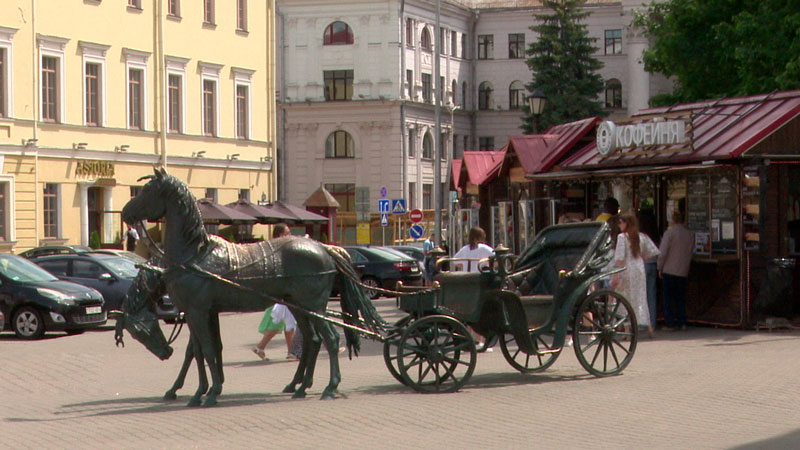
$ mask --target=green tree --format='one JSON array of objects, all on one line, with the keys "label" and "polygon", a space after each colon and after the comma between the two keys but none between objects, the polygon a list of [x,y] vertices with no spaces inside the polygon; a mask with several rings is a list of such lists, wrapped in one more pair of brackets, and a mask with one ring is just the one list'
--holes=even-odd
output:
[{"label": "green tree", "polygon": [[748,95],[800,88],[800,0],[671,0],[650,3],[646,10],[636,16],[633,24],[643,27],[652,41],[651,48],[644,53],[645,70],[663,74],[675,79],[675,87],[672,93],[660,95],[651,99],[652,105],[665,105],[724,97]]},{"label": "green tree", "polygon": [[553,125],[605,114],[599,96],[604,87],[603,79],[597,72],[604,65],[592,55],[598,50],[594,45],[596,39],[589,37],[584,20],[590,13],[581,9],[586,0],[542,0],[542,4],[552,12],[533,13],[537,24],[529,28],[538,34],[538,38],[528,46],[527,54],[531,57],[526,61],[533,74],[533,81],[526,86],[531,93],[538,89],[547,96],[546,106],[538,121],[538,129],[534,130],[534,117],[528,112],[521,127],[527,133],[540,132]]}]

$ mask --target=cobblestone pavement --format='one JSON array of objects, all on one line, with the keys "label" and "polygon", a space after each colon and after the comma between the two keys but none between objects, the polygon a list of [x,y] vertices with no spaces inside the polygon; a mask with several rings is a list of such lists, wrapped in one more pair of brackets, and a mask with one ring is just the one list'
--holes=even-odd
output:
[{"label": "cobblestone pavement", "polygon": [[[547,372],[522,376],[506,363],[500,350],[479,355],[477,369],[469,384],[457,394],[420,395],[396,382],[385,367],[380,344],[366,340],[361,358],[349,360],[342,354],[341,399],[320,402],[319,397],[328,380],[328,356],[322,353],[308,399],[294,400],[280,392],[294,372],[296,362],[285,361],[286,346],[278,336],[267,348],[268,363],[258,360],[252,352],[261,313],[222,315],[226,383],[217,408],[186,408],[186,402],[197,385],[197,371],[192,368],[177,401],[165,402],[160,399],[179,370],[187,337],[185,330],[176,343],[175,356],[163,363],[126,335],[127,348],[115,348],[112,327],[75,336],[54,335],[37,342],[22,342],[5,332],[0,338],[0,447],[17,449],[94,448],[342,448],[398,449],[409,448],[582,448],[605,449],[673,448],[700,449],[739,448],[798,448],[800,444],[800,357],[800,332],[752,332],[694,327],[685,332],[658,332],[654,340],[642,339],[634,359],[622,376],[601,379],[586,375],[569,348]],[[392,300],[379,300],[379,311],[390,321],[399,317]]]}]

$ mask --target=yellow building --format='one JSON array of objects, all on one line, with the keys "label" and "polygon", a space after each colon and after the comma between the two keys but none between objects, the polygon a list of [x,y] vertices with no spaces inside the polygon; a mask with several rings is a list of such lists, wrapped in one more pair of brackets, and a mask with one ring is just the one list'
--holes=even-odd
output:
[{"label": "yellow building", "polygon": [[[59,242],[87,245],[94,231],[105,245],[119,242],[123,230],[119,212],[143,182],[138,180],[159,165],[186,182],[197,197],[212,197],[224,205],[242,196],[271,201],[275,194],[274,159],[275,114],[274,57],[274,3],[249,0],[224,1],[148,0],[66,2],[62,0],[3,0],[0,4],[0,251],[15,253],[41,244]],[[255,235],[267,233],[256,227]]]}]

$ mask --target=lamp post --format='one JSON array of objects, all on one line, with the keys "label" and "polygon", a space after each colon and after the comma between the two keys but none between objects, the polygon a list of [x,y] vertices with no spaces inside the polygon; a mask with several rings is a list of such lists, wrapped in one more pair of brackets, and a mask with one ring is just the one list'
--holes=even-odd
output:
[{"label": "lamp post", "polygon": [[542,113],[544,108],[547,101],[547,97],[541,90],[537,88],[527,98],[529,108],[530,112],[533,117],[533,129],[534,133],[539,133],[539,118]]}]

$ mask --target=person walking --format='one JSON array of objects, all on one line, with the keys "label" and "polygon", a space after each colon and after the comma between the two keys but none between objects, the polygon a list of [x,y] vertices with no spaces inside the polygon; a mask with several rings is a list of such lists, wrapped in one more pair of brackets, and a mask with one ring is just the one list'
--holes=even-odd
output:
[{"label": "person walking", "polygon": [[612,277],[611,286],[629,300],[635,312],[636,318],[640,328],[646,328],[650,337],[653,338],[653,325],[650,321],[650,316],[648,307],[646,287],[646,278],[644,261],[659,254],[659,250],[647,235],[640,233],[637,218],[631,211],[619,215],[620,234],[618,235],[613,264],[617,267],[625,267],[623,271],[615,273]]},{"label": "person walking", "polygon": [[[293,340],[296,334],[296,322],[291,312],[286,305],[278,303],[272,306],[265,311],[259,326],[259,332],[263,335],[261,341],[251,350],[261,359],[267,361],[268,359],[265,354],[265,348],[275,335],[282,331],[284,334],[287,346],[287,359],[298,359],[298,355],[293,352]],[[291,231],[287,225],[283,223],[274,224],[272,238],[274,239],[291,235]],[[302,342],[302,336],[298,339]]]},{"label": "person walking", "polygon": [[127,224],[127,230],[125,234],[126,238],[126,250],[130,252],[134,252],[136,244],[139,239],[139,236],[137,230],[129,224]]},{"label": "person walking", "polygon": [[424,275],[427,286],[433,281],[434,269],[434,264],[432,256],[430,253],[435,247],[435,242],[434,235],[432,232],[423,244],[423,249],[424,257],[423,264],[425,271]]},{"label": "person walking", "polygon": [[[650,323],[655,327],[658,315],[657,306],[657,281],[658,277],[657,260],[657,255],[645,260],[645,267],[647,291],[647,299],[650,318]],[[645,234],[658,246],[660,242],[658,236],[656,219],[651,209],[642,209],[639,214],[640,226],[640,231]]]},{"label": "person walking", "polygon": [[662,236],[659,255],[657,263],[659,276],[662,280],[664,299],[664,313],[665,325],[664,330],[686,329],[686,291],[695,238],[694,233],[685,226],[683,215],[680,211],[674,211],[672,217],[672,224]]}]

